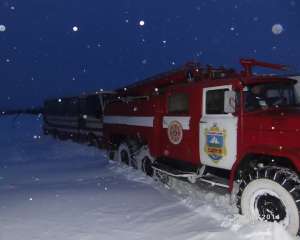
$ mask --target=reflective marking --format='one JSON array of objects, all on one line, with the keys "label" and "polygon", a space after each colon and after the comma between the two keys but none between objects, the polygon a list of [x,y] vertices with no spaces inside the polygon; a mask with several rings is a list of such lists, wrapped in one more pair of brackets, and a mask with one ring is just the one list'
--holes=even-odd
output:
[{"label": "reflective marking", "polygon": [[273,178],[274,182],[275,181],[277,176],[277,172],[276,172]]},{"label": "reflective marking", "polygon": [[45,126],[46,129],[49,130],[59,130],[63,132],[73,133],[77,133],[79,131],[76,129],[70,129],[58,127]]},{"label": "reflective marking", "polygon": [[295,190],[295,186],[293,189],[289,191],[291,193]]},{"label": "reflective marking", "polygon": [[282,186],[286,183],[287,179],[284,179],[283,183],[281,184]]},{"label": "reflective marking", "polygon": [[116,124],[134,126],[149,127],[153,127],[153,123],[154,117],[152,116],[146,116],[148,117],[140,116],[104,116],[103,121],[106,124]]},{"label": "reflective marking", "polygon": [[268,169],[266,169],[265,174],[265,178],[267,178]]}]

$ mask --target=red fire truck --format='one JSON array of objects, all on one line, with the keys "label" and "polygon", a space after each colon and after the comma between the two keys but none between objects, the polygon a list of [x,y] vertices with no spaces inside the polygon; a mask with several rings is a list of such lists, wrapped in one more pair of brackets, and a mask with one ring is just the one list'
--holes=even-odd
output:
[{"label": "red fire truck", "polygon": [[284,70],[285,66],[257,61],[253,59],[242,59],[240,62],[243,67],[242,73],[221,67],[204,66],[190,62],[181,68],[155,76],[117,90],[117,97],[106,106],[104,114],[104,135],[111,147],[111,158],[143,170],[146,174],[159,176],[163,180],[169,176],[188,179],[192,183],[202,181],[223,187],[236,192],[236,203],[241,213],[251,218],[281,223],[293,234],[299,234],[300,211],[300,183],[299,179],[300,163],[300,113],[294,89],[295,80],[279,75],[257,75],[252,73],[252,67],[262,67],[280,70]]}]

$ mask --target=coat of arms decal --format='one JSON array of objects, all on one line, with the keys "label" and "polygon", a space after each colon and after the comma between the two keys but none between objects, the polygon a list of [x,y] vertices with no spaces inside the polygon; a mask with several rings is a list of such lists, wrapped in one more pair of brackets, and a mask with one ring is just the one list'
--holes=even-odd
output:
[{"label": "coat of arms decal", "polygon": [[207,154],[213,161],[217,163],[220,160],[225,156],[226,156],[227,152],[225,144],[226,140],[226,131],[225,129],[221,130],[217,125],[215,122],[212,127],[208,129],[206,127],[205,131],[206,141],[205,148],[204,150]]}]

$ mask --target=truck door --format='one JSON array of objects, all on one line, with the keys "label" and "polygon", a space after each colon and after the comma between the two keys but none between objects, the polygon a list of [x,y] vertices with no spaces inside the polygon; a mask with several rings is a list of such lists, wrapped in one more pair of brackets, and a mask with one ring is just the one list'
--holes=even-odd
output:
[{"label": "truck door", "polygon": [[232,89],[232,85],[227,85],[227,86],[203,88],[202,107],[202,116],[200,120],[199,136],[200,138],[200,159],[202,164],[213,167],[225,169],[231,169],[236,159],[237,151],[237,124],[238,118],[232,114],[224,112],[224,93]]},{"label": "truck door", "polygon": [[189,97],[190,95],[188,91],[184,89],[177,89],[168,93],[166,101],[167,103],[167,111],[165,116],[163,116],[163,125],[164,131],[163,137],[164,155],[170,158],[183,160],[188,161],[192,161],[192,153],[190,144],[189,140],[190,132],[190,104]]}]

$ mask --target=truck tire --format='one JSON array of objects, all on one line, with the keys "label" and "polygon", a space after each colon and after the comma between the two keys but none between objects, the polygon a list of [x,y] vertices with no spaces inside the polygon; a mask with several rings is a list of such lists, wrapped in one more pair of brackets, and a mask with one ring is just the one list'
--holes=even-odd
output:
[{"label": "truck tire", "polygon": [[152,167],[152,162],[148,156],[145,156],[142,160],[142,171],[147,175],[151,177],[153,176],[154,172],[153,168]]},{"label": "truck tire", "polygon": [[98,148],[99,148],[100,144],[99,139],[93,134],[89,134],[88,137],[88,142],[89,146],[94,146]]},{"label": "truck tire", "polygon": [[292,170],[275,167],[262,167],[264,168],[248,170],[243,173],[237,196],[237,205],[241,213],[252,220],[259,220],[272,222],[276,222],[283,225],[287,231],[294,235],[299,235],[300,213],[300,182],[298,177]]},{"label": "truck tire", "polygon": [[125,163],[126,165],[130,165],[131,163],[131,156],[129,148],[127,144],[125,143],[121,143],[118,148],[117,155],[117,161],[120,163]]}]

